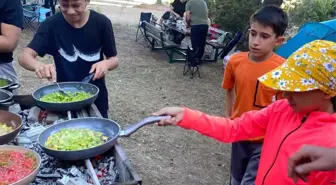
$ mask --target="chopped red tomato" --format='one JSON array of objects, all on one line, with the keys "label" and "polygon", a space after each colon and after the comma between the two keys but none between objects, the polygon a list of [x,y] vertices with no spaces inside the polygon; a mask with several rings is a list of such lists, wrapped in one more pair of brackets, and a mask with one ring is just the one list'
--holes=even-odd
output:
[{"label": "chopped red tomato", "polygon": [[5,185],[13,183],[18,181],[22,179],[30,174],[35,170],[36,166],[36,162],[32,154],[27,153],[15,152],[9,152],[5,151],[7,152],[0,152],[0,185]]}]

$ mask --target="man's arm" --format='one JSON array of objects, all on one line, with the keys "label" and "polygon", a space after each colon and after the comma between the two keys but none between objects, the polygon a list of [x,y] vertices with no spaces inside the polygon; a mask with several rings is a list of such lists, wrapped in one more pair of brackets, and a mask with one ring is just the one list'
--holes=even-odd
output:
[{"label": "man's arm", "polygon": [[191,7],[190,2],[189,0],[186,4],[185,15],[186,22],[188,27],[190,27],[191,23]]},{"label": "man's arm", "polygon": [[222,88],[226,90],[225,107],[226,114],[229,118],[231,115],[235,100],[235,95],[234,90],[235,78],[232,66],[232,62],[230,59],[225,66],[224,76],[222,84]]},{"label": "man's arm", "polygon": [[28,48],[25,48],[20,56],[19,55],[18,61],[21,66],[27,70],[31,71],[35,71],[38,66],[44,64],[36,60],[36,58],[38,54],[35,50],[32,49],[27,47]]},{"label": "man's arm", "polygon": [[118,56],[114,56],[107,59],[107,60],[109,64],[108,70],[110,71],[116,69],[119,65],[119,61],[117,57]]},{"label": "man's arm", "polygon": [[117,51],[115,42],[114,33],[111,21],[106,17],[106,18],[102,32],[103,41],[102,48],[104,54],[106,58],[105,60],[96,63],[92,65],[92,66],[89,73],[95,73],[95,75],[93,78],[93,80],[99,79],[104,77],[107,73],[107,72],[112,70],[118,67],[119,63],[119,61],[117,57]]},{"label": "man's arm", "polygon": [[182,17],[178,14],[172,9],[169,11],[175,15],[175,17],[180,18]]},{"label": "man's arm", "polygon": [[191,24],[191,16],[190,11],[186,11],[185,13],[186,17],[186,22],[189,27]]},{"label": "man's arm", "polygon": [[25,49],[18,59],[19,64],[24,68],[30,71],[34,71],[35,73],[40,79],[45,78],[51,81],[56,81],[56,73],[55,66],[52,64],[45,64],[36,60],[37,55],[42,56],[43,56],[48,53],[50,53],[52,47],[53,47],[52,43],[49,43],[49,40],[50,36],[48,35],[49,31],[49,25],[48,21],[44,21],[41,25],[38,30],[33,39]]},{"label": "man's arm", "polygon": [[170,7],[169,12],[175,15],[175,16],[179,18],[181,16],[174,11],[174,6],[176,6],[174,2],[170,5]]},{"label": "man's arm", "polygon": [[38,29],[32,40],[19,56],[18,61],[21,66],[26,69],[30,71],[35,71],[38,67],[39,66],[44,64],[36,60],[37,55],[44,56],[47,52],[48,54],[48,48],[52,46],[49,42],[49,38],[48,34],[49,30],[49,24],[47,21],[42,23],[40,27]]},{"label": "man's arm", "polygon": [[0,29],[1,29],[0,42],[0,52],[13,52],[17,46],[18,43],[20,38],[21,30],[23,27],[23,12],[22,5],[20,0],[7,0],[9,1],[5,2],[4,9],[2,13]]},{"label": "man's arm", "polygon": [[19,56],[19,60],[18,61],[21,66],[26,69],[30,71],[34,71],[36,75],[37,76],[41,79],[45,78],[51,81],[55,82],[56,80],[56,70],[53,64],[45,64],[36,60],[36,58],[38,54],[36,51],[28,47],[24,49],[23,53]]},{"label": "man's arm", "polygon": [[230,117],[232,114],[233,107],[235,99],[234,89],[232,87],[231,89],[227,89],[226,92],[225,106],[226,116]]},{"label": "man's arm", "polygon": [[20,38],[21,30],[21,29],[15,26],[3,23],[1,23],[1,27],[0,44],[0,52],[13,52],[17,46]]}]

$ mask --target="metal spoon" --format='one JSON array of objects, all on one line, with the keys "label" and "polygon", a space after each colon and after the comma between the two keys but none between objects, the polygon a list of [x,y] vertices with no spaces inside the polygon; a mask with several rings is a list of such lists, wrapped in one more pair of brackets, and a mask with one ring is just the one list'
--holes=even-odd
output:
[{"label": "metal spoon", "polygon": [[[81,82],[89,83],[93,78],[95,74],[96,73],[93,73],[89,75],[84,78]],[[69,97],[71,96],[67,93],[66,92],[65,90],[61,88],[57,82],[55,82],[57,85],[59,89],[59,91],[60,93]],[[78,93],[77,92],[72,95],[74,96]]]},{"label": "metal spoon", "polygon": [[59,89],[59,92],[64,95],[67,96],[71,97],[70,96],[70,95],[66,93],[64,89],[61,88],[57,82],[55,82]]}]

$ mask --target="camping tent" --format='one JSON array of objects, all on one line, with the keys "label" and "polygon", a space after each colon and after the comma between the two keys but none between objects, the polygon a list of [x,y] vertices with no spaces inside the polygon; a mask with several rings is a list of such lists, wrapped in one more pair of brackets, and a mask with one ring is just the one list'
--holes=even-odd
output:
[{"label": "camping tent", "polygon": [[312,41],[317,40],[327,40],[331,41],[336,42],[336,19],[335,19],[323,22],[309,22],[304,25],[301,27],[296,35],[286,43],[277,49],[276,52],[279,55],[285,58],[287,58],[295,51],[305,44]]}]

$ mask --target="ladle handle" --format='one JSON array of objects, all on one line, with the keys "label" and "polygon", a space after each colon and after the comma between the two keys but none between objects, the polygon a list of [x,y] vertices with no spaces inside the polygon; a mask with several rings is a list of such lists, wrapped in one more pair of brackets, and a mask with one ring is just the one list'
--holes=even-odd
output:
[{"label": "ladle handle", "polygon": [[129,126],[125,129],[120,131],[119,137],[128,137],[138,130],[140,128],[146,125],[152,124],[158,122],[163,119],[167,119],[170,117],[168,116],[152,116],[147,118],[146,118],[141,121],[134,124],[130,126]]}]

